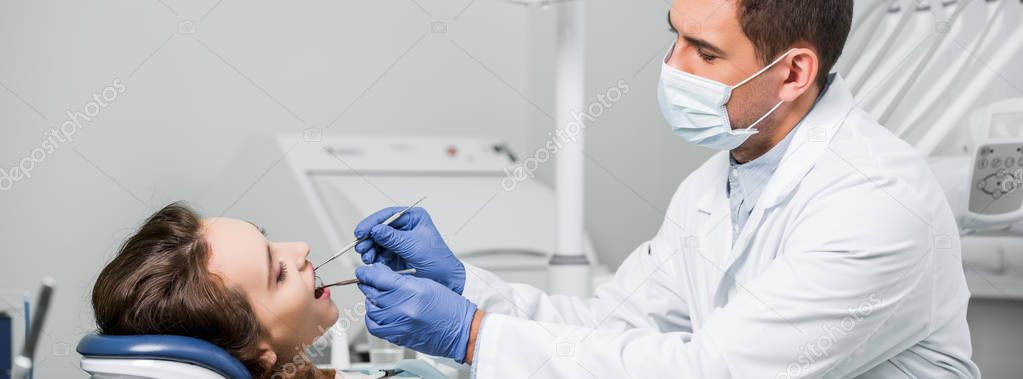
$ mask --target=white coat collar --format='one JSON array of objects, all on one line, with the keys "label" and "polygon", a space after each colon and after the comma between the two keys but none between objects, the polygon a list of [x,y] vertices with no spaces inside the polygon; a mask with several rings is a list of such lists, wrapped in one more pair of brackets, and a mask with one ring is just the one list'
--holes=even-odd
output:
[{"label": "white coat collar", "polygon": [[802,121],[796,130],[790,146],[764,191],[759,202],[762,208],[767,209],[776,205],[788,197],[828,148],[837,131],[845,124],[848,117],[856,108],[852,93],[840,75],[835,74],[826,92]]},{"label": "white coat collar", "polygon": [[[756,207],[766,209],[775,206],[791,194],[792,190],[812,168],[818,159],[827,149],[832,139],[849,115],[855,108],[854,98],[843,78],[836,73],[828,89],[794,131],[794,135],[790,145],[760,198]],[[723,209],[727,212],[726,182],[729,165],[729,152],[725,151],[713,155],[707,163],[709,171],[706,183],[716,183],[712,189],[703,191],[696,206],[704,213],[713,214]],[[756,226],[747,224],[746,228]]]}]

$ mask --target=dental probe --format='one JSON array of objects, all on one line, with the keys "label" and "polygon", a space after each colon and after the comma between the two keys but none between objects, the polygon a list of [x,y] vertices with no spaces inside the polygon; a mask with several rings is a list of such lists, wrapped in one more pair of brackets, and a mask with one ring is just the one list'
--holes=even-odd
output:
[{"label": "dental probe", "polygon": [[[337,286],[342,286],[360,283],[359,279],[349,279],[330,284],[318,286],[314,291],[314,297],[319,298],[322,294],[322,292],[325,288]],[[409,269],[397,271],[394,273],[403,275],[414,274],[416,273],[416,269],[412,268]]]},{"label": "dental probe", "polygon": [[[367,234],[367,237],[357,239],[344,247],[325,261],[314,268],[314,272],[321,267],[335,259],[341,255],[354,248],[359,243],[369,238]],[[397,212],[390,217],[384,220],[380,225],[388,225],[399,218],[408,211],[422,202],[426,197],[424,196],[409,206]]]}]

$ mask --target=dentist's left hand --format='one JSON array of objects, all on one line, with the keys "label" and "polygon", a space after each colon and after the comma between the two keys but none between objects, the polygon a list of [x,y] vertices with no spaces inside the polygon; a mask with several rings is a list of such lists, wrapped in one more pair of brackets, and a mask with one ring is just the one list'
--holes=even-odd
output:
[{"label": "dentist's left hand", "polygon": [[355,250],[361,254],[364,263],[383,263],[395,271],[411,268],[417,269],[415,276],[434,280],[459,294],[463,292],[466,276],[465,267],[449,248],[434,225],[430,216],[424,208],[414,207],[389,225],[382,225],[383,221],[403,208],[394,207],[381,210],[366,218],[356,227],[354,233],[357,238],[368,238],[356,245]]},{"label": "dentist's left hand", "polygon": [[371,334],[395,344],[407,347],[430,355],[447,357],[461,363],[465,361],[472,323],[477,310],[477,306],[444,286],[429,279],[397,274],[385,265],[378,263],[359,267],[356,271],[356,276],[360,281],[359,287],[366,297],[366,325]]}]

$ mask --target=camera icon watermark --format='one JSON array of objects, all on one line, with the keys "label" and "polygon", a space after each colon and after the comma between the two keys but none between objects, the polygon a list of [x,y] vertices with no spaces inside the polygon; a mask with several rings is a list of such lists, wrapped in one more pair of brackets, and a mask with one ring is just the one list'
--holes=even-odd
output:
[{"label": "camera icon watermark", "polygon": [[445,34],[447,31],[447,23],[442,21],[435,21],[431,23],[431,32],[434,34]]},{"label": "camera icon watermark", "polygon": [[61,342],[53,345],[52,348],[52,356],[66,356],[70,354],[70,346],[66,343]]},{"label": "camera icon watermark", "polygon": [[178,34],[189,35],[195,35],[197,28],[195,21],[191,20],[183,20],[179,22],[178,29]]},{"label": "camera icon watermark", "polygon": [[825,142],[827,138],[827,132],[825,128],[819,126],[810,129],[808,139],[812,142]]},{"label": "camera icon watermark", "polygon": [[576,344],[571,342],[559,342],[556,346],[556,351],[559,357],[571,357],[575,355],[576,351]]},{"label": "camera icon watermark", "polygon": [[687,248],[699,248],[700,246],[700,242],[699,237],[698,237],[694,235],[690,235],[685,237],[684,242],[684,247]]},{"label": "camera icon watermark", "polygon": [[303,140],[306,142],[318,142],[322,141],[323,133],[321,129],[317,128],[308,128],[303,131]]},{"label": "camera icon watermark", "polygon": [[683,34],[690,35],[695,34],[699,34],[702,29],[702,22],[687,22],[683,24],[682,30]]},{"label": "camera icon watermark", "polygon": [[952,237],[945,235],[936,235],[933,240],[934,248],[938,250],[947,250],[952,248]]}]

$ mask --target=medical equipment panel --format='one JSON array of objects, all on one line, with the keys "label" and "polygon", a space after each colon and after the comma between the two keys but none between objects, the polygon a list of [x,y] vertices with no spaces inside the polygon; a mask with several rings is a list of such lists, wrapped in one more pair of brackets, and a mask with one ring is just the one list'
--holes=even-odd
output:
[{"label": "medical equipment panel", "polygon": [[970,128],[971,142],[966,148],[974,153],[969,178],[969,194],[963,227],[974,230],[995,230],[1012,228],[1014,224],[1023,224],[1023,172],[1023,123],[1023,98],[1011,98],[978,108],[970,117]]},{"label": "medical equipment panel", "polygon": [[982,145],[978,148],[971,181],[975,188],[970,192],[969,211],[977,217],[990,216],[1003,216],[1010,217],[1018,214],[1023,208],[1023,190],[1019,190],[1023,183],[1023,142]]}]

